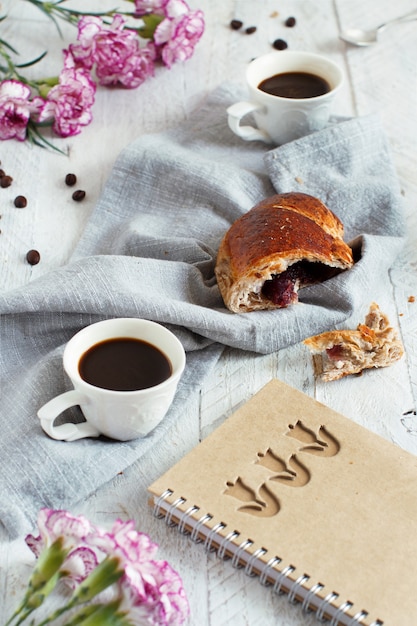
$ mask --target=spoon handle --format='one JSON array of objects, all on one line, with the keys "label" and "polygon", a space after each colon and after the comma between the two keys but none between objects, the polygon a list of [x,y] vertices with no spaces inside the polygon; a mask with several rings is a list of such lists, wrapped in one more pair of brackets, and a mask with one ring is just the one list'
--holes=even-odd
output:
[{"label": "spoon handle", "polygon": [[411,21],[415,19],[417,19],[417,8],[412,11],[406,14],[393,19],[381,24],[382,25],[378,26],[377,30],[381,30],[392,24],[398,23],[401,22]]}]

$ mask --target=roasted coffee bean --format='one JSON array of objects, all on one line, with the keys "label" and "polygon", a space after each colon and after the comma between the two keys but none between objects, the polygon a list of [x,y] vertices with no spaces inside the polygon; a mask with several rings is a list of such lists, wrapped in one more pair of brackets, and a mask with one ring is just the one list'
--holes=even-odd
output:
[{"label": "roasted coffee bean", "polygon": [[7,175],[4,175],[0,177],[0,185],[2,188],[6,188],[10,186],[11,185],[13,180],[11,176]]},{"label": "roasted coffee bean", "polygon": [[72,173],[68,173],[65,178],[65,182],[67,186],[72,186],[76,184],[77,179],[76,175]]},{"label": "roasted coffee bean", "polygon": [[253,34],[257,30],[256,26],[253,26],[246,28],[245,32],[247,33],[245,34]]},{"label": "roasted coffee bean", "polygon": [[294,27],[296,23],[296,21],[295,17],[288,17],[286,21],[285,20],[285,25],[288,27]]},{"label": "roasted coffee bean", "polygon": [[283,50],[287,48],[288,46],[287,42],[282,39],[277,39],[273,42],[272,46],[277,50]]},{"label": "roasted coffee bean", "polygon": [[20,195],[14,199],[14,203],[15,207],[20,208],[25,208],[27,205],[27,200],[24,196]]},{"label": "roasted coffee bean", "polygon": [[85,198],[86,194],[87,193],[83,190],[76,190],[72,195],[72,199],[77,202],[81,201]]},{"label": "roasted coffee bean", "polygon": [[5,176],[6,173],[5,172],[3,169],[0,169],[0,178],[4,176]]},{"label": "roasted coffee bean", "polygon": [[27,262],[31,265],[35,265],[39,263],[40,261],[40,254],[37,250],[33,249],[27,252],[26,257]]},{"label": "roasted coffee bean", "polygon": [[235,30],[239,30],[243,25],[243,22],[239,20],[235,19],[233,19],[232,21],[231,19],[230,25],[231,29]]}]

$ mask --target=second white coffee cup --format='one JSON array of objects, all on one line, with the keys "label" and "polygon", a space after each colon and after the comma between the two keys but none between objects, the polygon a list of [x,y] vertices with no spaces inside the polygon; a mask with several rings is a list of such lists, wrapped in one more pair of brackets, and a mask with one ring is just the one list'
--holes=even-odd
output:
[{"label": "second white coffee cup", "polygon": [[[115,318],[89,325],[77,333],[66,345],[63,357],[63,366],[74,388],[52,399],[37,412],[43,430],[51,437],[58,440],[72,441],[83,438],[104,435],[110,438],[125,441],[145,436],[157,426],[167,412],[174,398],[178,383],[185,367],[185,352],[179,339],[165,327],[155,322],[137,318]],[[114,370],[115,358],[102,357],[99,366],[91,364],[93,378],[91,383],[86,375],[82,376],[80,369],[81,360],[98,346],[115,342],[119,343],[118,349],[138,350],[139,346],[123,348],[122,344],[134,342],[142,344],[140,349],[150,350],[142,361],[130,356],[130,363],[126,364],[124,355],[120,361],[119,370],[126,372],[126,379],[130,376],[129,370],[138,369],[138,377],[144,375],[143,387],[130,390],[123,390],[123,374]],[[79,423],[56,423],[56,418],[67,409],[76,405],[80,407],[86,421]],[[147,370],[151,368],[162,370],[154,381],[152,373]],[[96,376],[105,374],[108,369],[107,379],[103,384]],[[112,377],[120,379],[117,387],[112,388]],[[150,365],[153,358],[157,359],[157,365]],[[107,384],[107,380],[111,381],[107,388],[98,385]]]},{"label": "second white coffee cup", "polygon": [[[341,68],[331,60],[324,56],[309,52],[284,50],[269,53],[252,61],[247,68],[246,79],[249,95],[249,100],[234,103],[227,110],[229,128],[238,136],[247,141],[258,140],[279,145],[312,133],[325,127],[329,120],[335,97],[343,83],[344,77]],[[328,90],[323,94],[311,97],[284,97],[265,92],[258,87],[264,80],[280,74],[299,73],[309,74],[323,79],[328,84]],[[243,118],[252,113],[257,127],[242,123]]]}]

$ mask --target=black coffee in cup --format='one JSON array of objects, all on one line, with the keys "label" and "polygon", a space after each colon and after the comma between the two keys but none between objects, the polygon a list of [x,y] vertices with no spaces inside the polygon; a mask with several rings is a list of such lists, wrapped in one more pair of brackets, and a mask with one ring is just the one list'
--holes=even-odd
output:
[{"label": "black coffee in cup", "polygon": [[81,356],[78,366],[79,373],[82,379],[93,386],[116,391],[135,391],[155,386],[168,379],[172,373],[171,363],[165,354],[153,345],[145,341],[127,337],[122,337],[101,341],[92,346]]},{"label": "black coffee in cup", "polygon": [[305,99],[319,96],[329,92],[331,88],[328,82],[320,76],[306,72],[291,71],[277,74],[263,80],[258,84],[258,89],[272,95],[285,98],[300,99]]}]

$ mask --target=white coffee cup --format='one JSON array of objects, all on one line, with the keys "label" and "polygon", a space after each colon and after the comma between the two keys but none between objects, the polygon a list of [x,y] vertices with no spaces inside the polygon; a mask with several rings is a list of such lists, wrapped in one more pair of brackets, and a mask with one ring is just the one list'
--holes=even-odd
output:
[{"label": "white coffee cup", "polygon": [[[177,337],[162,325],[151,321],[135,318],[116,318],[95,323],[84,328],[72,337],[65,347],[63,358],[64,369],[71,381],[74,388],[52,399],[37,412],[43,430],[53,439],[69,441],[102,435],[118,440],[125,441],[145,436],[154,429],[166,414],[173,400],[181,376],[185,366],[185,354],[183,346]],[[153,386],[133,391],[121,391],[95,386],[84,380],[79,373],[79,363],[82,356],[92,347],[108,339],[127,338],[143,341],[158,349],[169,361],[171,373],[167,379]],[[56,425],[55,420],[64,410],[78,405],[87,421],[79,423],[68,422]]]},{"label": "white coffee cup", "polygon": [[[321,55],[309,52],[285,50],[272,52],[257,58],[250,63],[246,72],[246,80],[249,92],[249,100],[236,103],[227,109],[229,127],[237,135],[247,141],[260,140],[269,143],[279,145],[312,133],[325,127],[328,122],[335,97],[343,83],[344,77],[341,68],[331,60]],[[324,94],[312,97],[302,98],[283,97],[264,92],[258,86],[264,80],[273,76],[289,72],[300,72],[312,74],[326,80],[330,89]],[[242,119],[249,113],[253,113],[257,127],[241,124]]]}]

